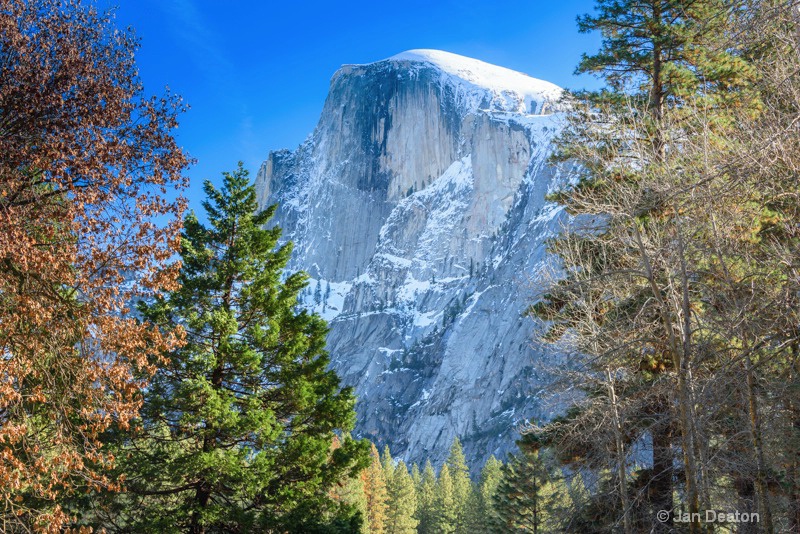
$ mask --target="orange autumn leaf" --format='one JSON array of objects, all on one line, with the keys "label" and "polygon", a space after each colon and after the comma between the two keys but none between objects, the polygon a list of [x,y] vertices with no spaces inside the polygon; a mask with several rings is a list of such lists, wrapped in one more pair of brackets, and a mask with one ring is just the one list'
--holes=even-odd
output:
[{"label": "orange autumn leaf", "polygon": [[179,335],[162,335],[154,325],[139,323],[129,312],[131,302],[175,287],[177,268],[167,268],[178,246],[184,199],[173,192],[187,185],[182,173],[189,161],[171,134],[183,106],[177,97],[145,98],[135,65],[136,38],[129,32],[116,30],[111,17],[78,0],[0,0],[0,307],[0,521],[27,530],[58,532],[71,521],[58,502],[75,489],[119,488],[106,474],[114,459],[101,449],[100,435],[114,423],[124,427],[139,413],[141,386],[158,363],[160,353],[180,342]]}]

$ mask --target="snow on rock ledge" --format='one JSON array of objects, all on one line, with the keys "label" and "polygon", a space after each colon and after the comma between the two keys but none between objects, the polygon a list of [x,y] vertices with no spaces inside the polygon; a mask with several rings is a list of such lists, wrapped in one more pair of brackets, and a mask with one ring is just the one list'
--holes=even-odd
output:
[{"label": "snow on rock ledge", "polygon": [[359,397],[357,434],[391,446],[393,453],[408,460],[442,462],[454,437],[461,436],[469,462],[479,465],[492,453],[500,457],[513,447],[515,425],[528,418],[544,419],[559,408],[542,400],[537,393],[550,381],[553,369],[561,366],[563,357],[533,343],[534,321],[521,315],[536,291],[536,277],[546,262],[544,239],[557,231],[563,212],[543,198],[559,177],[547,163],[551,141],[560,129],[556,102],[562,91],[557,86],[501,67],[441,51],[413,50],[373,64],[343,66],[335,75],[317,128],[298,150],[272,152],[256,179],[260,206],[278,203],[275,221],[295,245],[289,269],[305,269],[314,280],[304,296],[305,304],[331,320],[328,344],[334,368]]}]

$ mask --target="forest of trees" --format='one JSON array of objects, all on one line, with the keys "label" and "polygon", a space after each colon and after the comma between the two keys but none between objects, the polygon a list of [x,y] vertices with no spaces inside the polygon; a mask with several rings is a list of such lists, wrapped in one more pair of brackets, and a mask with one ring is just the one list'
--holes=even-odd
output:
[{"label": "forest of trees", "polygon": [[361,510],[366,520],[358,532],[362,534],[451,534],[527,532],[551,532],[559,530],[573,499],[585,498],[586,489],[580,476],[566,476],[553,460],[540,458],[538,445],[525,439],[521,443],[521,451],[505,464],[491,456],[479,473],[470,473],[460,443],[456,438],[445,462],[437,472],[429,461],[421,468],[416,463],[409,467],[402,460],[395,463],[387,447],[380,455],[373,444],[370,466],[333,493],[336,498]]},{"label": "forest of trees", "polygon": [[548,244],[559,261],[550,286],[530,310],[549,324],[545,339],[578,356],[561,385],[578,387],[585,395],[564,416],[528,431],[570,470],[588,470],[600,477],[588,500],[570,514],[593,532],[700,532],[719,527],[705,523],[706,509],[757,515],[759,520],[732,525],[737,532],[800,532],[800,296],[800,129],[800,12],[796,1],[646,0],[600,0],[596,14],[578,19],[582,31],[600,31],[603,39],[600,52],[584,57],[577,70],[594,74],[606,83],[602,91],[574,94],[556,157],[573,181],[551,197],[572,216],[563,232]]},{"label": "forest of trees", "polygon": [[[172,136],[184,104],[175,96],[147,97],[135,66],[136,38],[117,29],[111,16],[80,0],[0,0],[0,457],[0,529],[4,532],[159,532],[437,533],[572,532],[800,532],[800,7],[795,0],[598,0],[595,14],[578,18],[580,30],[601,32],[601,50],[585,56],[576,70],[596,75],[604,84],[599,91],[568,93],[562,106],[566,123],[553,158],[566,180],[549,198],[569,215],[562,232],[548,242],[554,265],[546,289],[527,311],[545,325],[540,340],[571,356],[551,392],[571,391],[576,402],[557,419],[525,425],[517,453],[470,472],[458,439],[442,465],[408,465],[364,440],[353,439],[355,397],[329,368],[324,320],[298,306],[307,275],[285,272],[292,244],[279,245],[280,229],[267,225],[276,207],[258,212],[255,190],[242,166],[224,176],[221,189],[205,182],[204,218],[185,213],[188,158]],[[734,511],[759,520],[725,525],[704,522],[705,510]]]}]

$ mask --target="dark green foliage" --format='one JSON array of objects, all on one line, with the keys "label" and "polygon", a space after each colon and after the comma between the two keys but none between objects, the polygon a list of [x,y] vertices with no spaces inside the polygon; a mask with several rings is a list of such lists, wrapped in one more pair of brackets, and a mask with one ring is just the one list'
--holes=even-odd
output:
[{"label": "dark green foliage", "polygon": [[[354,534],[370,534],[369,523],[369,501],[366,490],[365,470],[360,475],[340,481],[332,487],[330,493],[333,499],[344,509],[349,510],[345,515],[335,518],[332,525],[323,525],[323,529],[328,531],[335,530],[332,526],[338,524],[342,525],[342,531]],[[334,448],[340,445],[339,440],[334,440]]]},{"label": "dark green foliage", "polygon": [[550,481],[550,477],[537,451],[528,451],[510,457],[509,462],[502,467],[502,476],[493,495],[494,515],[491,519],[491,531],[499,534],[509,532],[544,532],[545,519],[550,503],[543,497],[545,487]]},{"label": "dark green foliage", "polygon": [[388,511],[385,525],[387,534],[415,534],[418,522],[415,516],[417,505],[416,487],[405,463],[401,460],[392,470],[388,485]]},{"label": "dark green foliage", "polygon": [[313,295],[313,299],[315,304],[319,305],[322,301],[322,293],[321,286],[319,281],[317,281],[315,287]]},{"label": "dark green foliage", "polygon": [[418,522],[417,532],[420,534],[437,534],[436,523],[435,505],[437,492],[437,481],[435,472],[430,461],[427,461],[421,475],[421,479],[417,488],[418,504],[416,514]]},{"label": "dark green foliage", "polygon": [[600,50],[594,55],[584,55],[575,72],[596,74],[607,82],[609,89],[585,96],[595,102],[616,103],[619,110],[624,107],[647,110],[647,114],[656,121],[649,133],[656,133],[666,108],[675,109],[689,99],[696,103],[698,98],[708,109],[720,107],[735,101],[739,103],[752,103],[751,88],[754,70],[726,40],[731,14],[743,6],[742,2],[722,0],[599,0],[596,5],[596,14],[579,17],[578,25],[581,32],[599,31],[603,38]]},{"label": "dark green foliage", "polygon": [[473,488],[474,499],[470,501],[472,505],[470,509],[470,517],[469,532],[490,532],[491,528],[498,522],[495,512],[494,499],[498,486],[502,477],[502,463],[493,456],[491,456],[486,463],[481,471],[480,477],[477,486]]},{"label": "dark green foliage", "polygon": [[264,229],[276,207],[257,213],[255,193],[241,164],[234,173],[225,173],[221,191],[205,182],[207,227],[193,213],[186,218],[182,244],[181,289],[141,309],[143,314],[166,330],[185,330],[187,344],[168,355],[145,392],[142,420],[131,437],[119,444],[120,471],[126,475],[128,491],[101,512],[110,530],[133,532],[357,532],[362,520],[354,505],[330,497],[331,487],[352,478],[368,463],[368,443],[345,439],[336,449],[332,447],[337,432],[350,430],[354,424],[353,395],[349,389],[341,389],[336,374],[328,369],[329,358],[325,350],[326,325],[320,317],[298,310],[298,295],[306,285],[306,274],[283,275],[292,245],[278,246],[279,228]]},{"label": "dark green foliage", "polygon": [[469,471],[459,438],[455,438],[450,449],[450,453],[446,462],[452,480],[453,492],[454,530],[457,534],[468,533],[468,509],[469,499],[472,492],[472,485]]},{"label": "dark green foliage", "polygon": [[436,487],[436,494],[434,502],[435,531],[444,534],[454,534],[456,529],[457,511],[454,493],[453,480],[448,465],[445,464],[440,471]]},{"label": "dark green foliage", "polygon": [[442,319],[442,327],[445,328],[449,325],[455,322],[459,315],[465,310],[467,301],[472,295],[472,293],[465,293],[460,300],[457,298],[453,299],[445,308]]}]

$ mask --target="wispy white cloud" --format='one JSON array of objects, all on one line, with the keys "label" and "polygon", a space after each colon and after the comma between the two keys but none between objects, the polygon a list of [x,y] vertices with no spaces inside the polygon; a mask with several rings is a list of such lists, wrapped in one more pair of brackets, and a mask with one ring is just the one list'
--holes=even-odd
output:
[{"label": "wispy white cloud", "polygon": [[157,4],[167,17],[169,26],[180,45],[184,48],[195,67],[208,78],[217,82],[234,85],[232,76],[235,72],[234,65],[224,51],[219,34],[212,29],[209,25],[193,0],[163,0]]},{"label": "wispy white cloud", "polygon": [[253,131],[253,117],[242,91],[242,75],[226,50],[224,39],[231,36],[222,36],[215,27],[207,9],[201,9],[203,4],[192,0],[163,0],[157,4],[168,20],[168,26],[181,47],[198,72],[204,77],[212,93],[216,93],[225,100],[218,100],[216,105],[222,105],[230,115],[217,117],[226,123],[219,126],[233,134],[228,140],[236,144],[239,150],[246,152],[245,158],[255,160],[256,140]]}]

